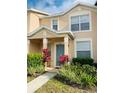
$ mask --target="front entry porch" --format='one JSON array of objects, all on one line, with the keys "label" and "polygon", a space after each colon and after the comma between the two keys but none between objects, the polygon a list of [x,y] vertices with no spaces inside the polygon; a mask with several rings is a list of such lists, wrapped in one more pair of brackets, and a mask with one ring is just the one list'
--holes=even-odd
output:
[{"label": "front entry porch", "polygon": [[60,65],[59,60],[59,56],[62,55],[67,55],[71,54],[69,52],[69,48],[70,40],[74,39],[69,35],[71,34],[67,33],[61,33],[59,34],[55,32],[51,31],[50,31],[47,29],[41,28],[40,31],[37,32],[36,30],[35,33],[31,34],[33,33],[29,33],[28,40],[28,53],[41,53],[42,51],[42,49],[44,49],[48,48],[49,52],[51,56],[51,62],[47,65],[50,67],[59,67]]},{"label": "front entry porch", "polygon": [[[51,67],[56,67],[60,66],[59,61],[59,57],[60,55],[64,55],[64,54],[68,55],[68,47],[65,47],[64,42],[64,38],[52,38],[50,39],[45,39],[47,40],[40,39],[30,39],[29,49],[28,53],[41,53],[42,51],[42,49],[48,48],[50,56],[51,56],[51,60],[50,64],[47,65]],[[42,41],[46,41],[44,42]],[[47,44],[46,42],[47,41]],[[67,52],[64,52],[65,51]]]}]

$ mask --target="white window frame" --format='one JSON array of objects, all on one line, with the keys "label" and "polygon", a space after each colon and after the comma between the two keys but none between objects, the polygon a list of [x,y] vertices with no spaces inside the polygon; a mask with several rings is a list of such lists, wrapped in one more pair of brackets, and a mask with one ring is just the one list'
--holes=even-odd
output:
[{"label": "white window frame", "polygon": [[78,38],[80,39],[75,39],[74,42],[74,48],[75,46],[74,51],[75,51],[74,54],[75,52],[75,57],[77,57],[77,52],[76,48],[78,47],[76,47],[77,41],[90,41],[90,43],[91,47],[90,45],[91,50],[90,48],[91,54],[91,56],[89,57],[93,58],[93,50],[92,43],[92,39],[90,38]]},{"label": "white window frame", "polygon": [[[84,11],[80,13],[76,13],[69,16],[69,31],[71,31],[71,17],[74,17],[74,16],[80,16],[80,15],[89,15],[89,30],[79,30],[79,31],[72,31],[73,33],[77,33],[77,32],[89,32],[92,31],[92,16],[91,16],[91,12],[90,11]],[[79,22],[80,22],[80,18],[79,18]],[[80,24],[79,25],[80,25]],[[79,27],[80,27],[80,26]]]},{"label": "white window frame", "polygon": [[59,29],[59,18],[52,18],[51,21],[51,29],[53,29],[53,20],[57,20],[58,21],[57,24],[58,27],[57,32]]}]

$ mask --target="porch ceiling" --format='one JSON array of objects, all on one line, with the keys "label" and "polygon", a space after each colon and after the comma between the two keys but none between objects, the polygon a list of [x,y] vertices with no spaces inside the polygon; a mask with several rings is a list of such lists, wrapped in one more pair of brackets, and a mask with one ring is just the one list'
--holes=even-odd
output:
[{"label": "porch ceiling", "polygon": [[[69,31],[64,31],[58,32],[45,26],[42,26],[38,28],[32,32],[28,33],[27,37],[29,38],[27,39],[41,39],[45,37],[46,38],[52,38],[65,37],[67,35],[72,39],[74,39],[73,33]],[[45,33],[45,34],[44,35],[44,33]]]}]

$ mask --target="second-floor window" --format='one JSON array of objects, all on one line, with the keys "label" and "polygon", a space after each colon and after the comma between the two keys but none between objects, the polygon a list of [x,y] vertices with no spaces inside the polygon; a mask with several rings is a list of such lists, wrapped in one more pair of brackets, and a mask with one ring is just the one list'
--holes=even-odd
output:
[{"label": "second-floor window", "polygon": [[87,15],[73,16],[71,18],[71,31],[85,31],[90,29],[89,15],[87,13]]},{"label": "second-floor window", "polygon": [[58,20],[57,19],[53,19],[52,22],[52,29],[57,30],[58,30]]}]

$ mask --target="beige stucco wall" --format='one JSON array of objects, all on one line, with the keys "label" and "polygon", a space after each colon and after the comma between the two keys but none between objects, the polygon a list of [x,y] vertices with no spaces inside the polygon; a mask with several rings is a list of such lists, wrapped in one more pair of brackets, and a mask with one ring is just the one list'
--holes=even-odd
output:
[{"label": "beige stucco wall", "polygon": [[70,39],[69,40],[69,46],[68,44],[69,50],[68,48],[69,54],[68,53],[69,56],[70,62],[71,60],[74,56],[74,40]]},{"label": "beige stucco wall", "polygon": [[33,12],[29,11],[31,12],[27,12],[27,27],[28,25],[27,30],[29,32],[33,31],[40,26],[40,19],[41,21],[40,17],[42,17],[47,16],[45,14],[35,13],[37,12]]},{"label": "beige stucco wall", "polygon": [[27,19],[28,24],[27,22],[28,28],[28,32],[30,32],[34,30],[40,26],[39,19],[39,18],[35,13],[29,12],[28,13],[28,19],[27,17],[28,21]]},{"label": "beige stucco wall", "polygon": [[50,28],[51,28],[51,18],[46,18],[44,19],[40,19],[40,25],[44,25]]},{"label": "beige stucco wall", "polygon": [[29,49],[29,53],[40,53],[42,48],[42,42],[44,42],[40,39],[32,39],[34,40],[30,40]]}]

